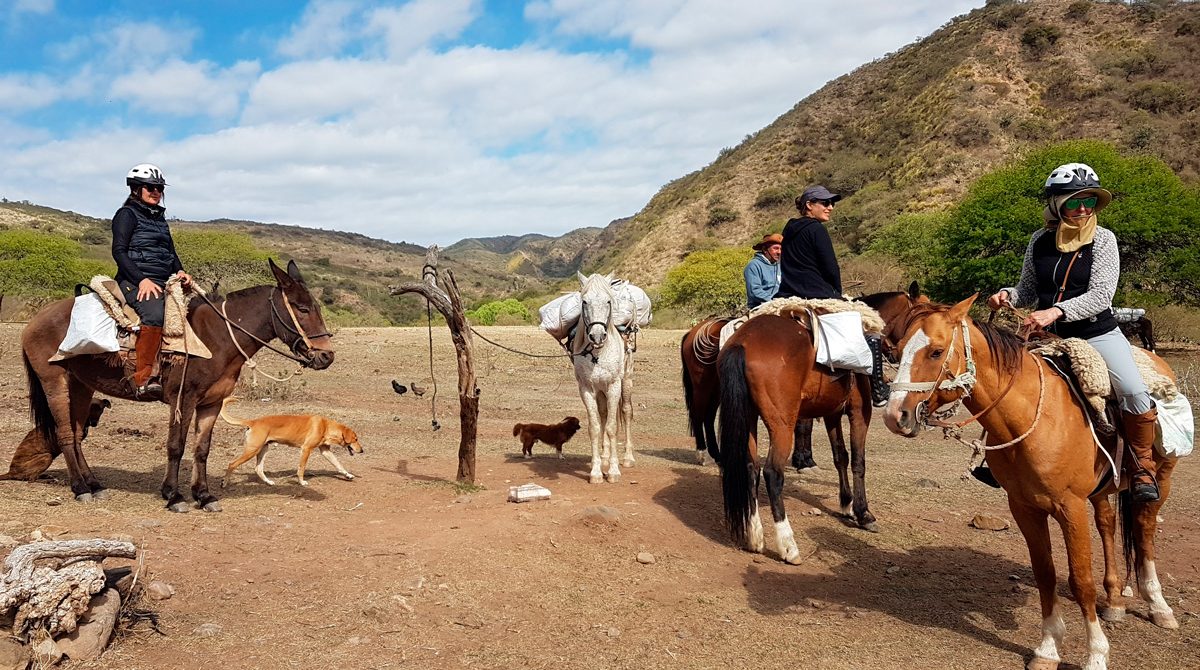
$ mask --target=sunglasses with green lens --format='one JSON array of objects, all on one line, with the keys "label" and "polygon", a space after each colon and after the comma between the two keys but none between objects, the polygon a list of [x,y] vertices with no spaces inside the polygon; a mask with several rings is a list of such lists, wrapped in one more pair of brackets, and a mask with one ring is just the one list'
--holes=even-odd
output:
[{"label": "sunglasses with green lens", "polygon": [[1085,198],[1073,198],[1066,200],[1063,206],[1064,210],[1077,210],[1083,207],[1089,208],[1090,209],[1095,207],[1098,201],[1098,197],[1094,196],[1090,196]]}]

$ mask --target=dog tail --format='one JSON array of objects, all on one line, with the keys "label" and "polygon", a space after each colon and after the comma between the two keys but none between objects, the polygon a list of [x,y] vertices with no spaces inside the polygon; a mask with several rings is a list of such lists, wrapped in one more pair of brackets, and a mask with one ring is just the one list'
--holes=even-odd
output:
[{"label": "dog tail", "polygon": [[514,425],[512,434],[515,438],[520,434],[523,424],[518,423]]},{"label": "dog tail", "polygon": [[227,396],[222,402],[220,413],[220,418],[230,424],[238,426],[249,426],[249,422],[232,417],[226,413],[226,409],[227,405],[239,399],[237,396]]}]

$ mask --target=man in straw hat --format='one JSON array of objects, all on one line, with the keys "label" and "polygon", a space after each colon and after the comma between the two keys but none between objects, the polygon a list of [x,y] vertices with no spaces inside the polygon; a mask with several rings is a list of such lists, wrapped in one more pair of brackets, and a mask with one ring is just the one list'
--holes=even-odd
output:
[{"label": "man in straw hat", "polygon": [[757,252],[744,269],[743,274],[745,282],[748,307],[752,309],[772,299],[775,295],[780,285],[781,278],[779,261],[782,250],[783,236],[777,233],[772,233],[764,236],[761,241],[752,247]]}]

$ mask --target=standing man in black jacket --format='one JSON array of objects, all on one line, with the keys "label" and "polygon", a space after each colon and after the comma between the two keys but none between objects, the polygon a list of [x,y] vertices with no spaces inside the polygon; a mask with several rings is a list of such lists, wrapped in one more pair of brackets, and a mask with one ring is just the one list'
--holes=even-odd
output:
[{"label": "standing man in black jacket", "polygon": [[[797,297],[809,299],[843,299],[840,269],[826,225],[829,221],[835,205],[842,197],[838,194],[832,193],[821,184],[807,187],[795,202],[801,216],[788,221],[783,232],[783,244],[780,266],[782,278],[781,285],[776,297]],[[890,389],[883,377],[881,340],[874,336],[865,336],[872,353],[873,369],[871,374],[872,404],[878,408],[886,405]]]}]

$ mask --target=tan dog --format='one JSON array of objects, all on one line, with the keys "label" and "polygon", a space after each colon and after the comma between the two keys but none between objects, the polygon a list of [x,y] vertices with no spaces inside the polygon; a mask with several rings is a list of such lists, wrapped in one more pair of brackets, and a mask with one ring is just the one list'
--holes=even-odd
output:
[{"label": "tan dog", "polygon": [[532,458],[532,447],[535,442],[539,441],[556,448],[559,458],[563,458],[562,449],[564,444],[571,439],[580,428],[580,422],[578,418],[571,416],[566,418],[561,423],[549,425],[531,423],[527,424],[519,423],[513,426],[513,437],[519,437],[522,443],[523,458]]},{"label": "tan dog", "polygon": [[[0,480],[22,480],[32,482],[48,469],[61,450],[56,443],[47,443],[40,431],[35,428],[28,433],[16,449],[7,473],[0,475]],[[104,410],[111,407],[111,402],[104,398],[93,398],[89,410],[89,414],[84,426],[81,439],[86,438],[89,427],[96,426]]]},{"label": "tan dog", "polygon": [[274,415],[251,419],[237,419],[227,415],[225,409],[237,397],[230,396],[223,401],[220,417],[228,423],[246,427],[244,453],[229,464],[221,486],[228,484],[228,479],[235,469],[252,458],[256,458],[256,472],[260,480],[269,485],[276,484],[264,474],[265,455],[270,442],[300,448],[301,455],[297,471],[299,482],[302,486],[309,486],[304,476],[308,459],[314,449],[319,449],[322,456],[332,464],[342,476],[351,481],[355,476],[346,470],[331,451],[331,446],[345,446],[350,454],[363,453],[355,430],[324,417],[315,415]]}]

